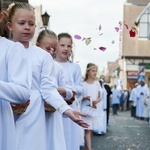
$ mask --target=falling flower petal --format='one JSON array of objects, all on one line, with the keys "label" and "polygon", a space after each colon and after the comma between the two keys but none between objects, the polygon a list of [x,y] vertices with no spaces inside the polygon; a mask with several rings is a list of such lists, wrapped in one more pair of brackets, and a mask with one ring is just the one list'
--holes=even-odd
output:
[{"label": "falling flower petal", "polygon": [[135,37],[138,32],[136,27],[134,26],[132,26],[130,32],[129,30],[130,37]]},{"label": "falling flower petal", "polygon": [[120,27],[122,24],[122,22],[120,20],[119,23]]},{"label": "falling flower petal", "polygon": [[76,34],[75,36],[74,34],[74,38],[80,40],[81,38],[81,36]]},{"label": "falling flower petal", "polygon": [[82,41],[86,40],[86,38],[83,38]]},{"label": "falling flower petal", "polygon": [[129,28],[127,24],[124,23],[124,24],[127,30]]},{"label": "falling flower petal", "polygon": [[86,45],[89,45],[91,41],[91,38],[86,38],[86,42],[85,40]]},{"label": "falling flower petal", "polygon": [[103,29],[102,28],[100,24],[99,26],[99,30]]},{"label": "falling flower petal", "polygon": [[94,48],[94,50],[97,50],[97,48]]},{"label": "falling flower petal", "polygon": [[102,51],[105,51],[106,49],[107,48],[102,46],[98,48]]},{"label": "falling flower petal", "polygon": [[130,36],[131,37],[135,37],[136,36],[136,32],[135,31],[131,29],[129,32]]},{"label": "falling flower petal", "polygon": [[102,33],[100,34],[98,35],[100,36],[104,34]]},{"label": "falling flower petal", "polygon": [[119,27],[115,27],[116,32],[120,31],[119,30]]},{"label": "falling flower petal", "polygon": [[115,42],[113,39],[111,43],[114,44]]}]

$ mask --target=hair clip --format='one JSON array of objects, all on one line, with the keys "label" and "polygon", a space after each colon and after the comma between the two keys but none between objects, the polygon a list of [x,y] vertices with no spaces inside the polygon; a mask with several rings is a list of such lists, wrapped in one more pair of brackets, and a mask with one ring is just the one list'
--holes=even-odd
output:
[{"label": "hair clip", "polygon": [[15,4],[14,2],[12,3],[8,6],[7,11],[10,11]]}]

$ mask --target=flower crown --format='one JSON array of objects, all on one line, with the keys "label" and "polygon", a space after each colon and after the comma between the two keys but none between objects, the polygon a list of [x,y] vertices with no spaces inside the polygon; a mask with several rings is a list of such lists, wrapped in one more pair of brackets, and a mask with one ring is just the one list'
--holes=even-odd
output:
[{"label": "flower crown", "polygon": [[14,2],[12,3],[8,6],[7,11],[10,11],[15,4]]},{"label": "flower crown", "polygon": [[91,66],[86,69],[87,71],[93,69],[94,68],[98,68],[96,67],[98,66],[94,65],[92,66]]}]

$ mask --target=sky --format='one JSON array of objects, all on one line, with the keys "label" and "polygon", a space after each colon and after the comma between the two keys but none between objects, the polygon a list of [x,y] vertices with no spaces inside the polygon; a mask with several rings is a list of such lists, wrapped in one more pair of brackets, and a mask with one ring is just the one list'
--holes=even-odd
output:
[{"label": "sky", "polygon": [[[91,62],[96,64],[99,68],[99,72],[107,68],[107,63],[110,62],[116,61],[119,55],[119,32],[115,31],[115,27],[119,28],[119,22],[123,20],[123,5],[126,0],[69,0],[29,0],[29,3],[33,6],[37,6],[42,4],[43,13],[47,12],[50,16],[49,27],[52,30],[57,34],[64,32],[67,32],[72,35],[74,44],[73,50],[74,52],[74,62],[77,62],[80,66],[83,74],[85,73],[86,65]],[[86,38],[90,38],[91,42],[86,44]],[[78,39],[73,36],[77,35],[81,37],[81,39]],[[105,49],[104,51],[100,50],[99,47],[104,47]]]}]

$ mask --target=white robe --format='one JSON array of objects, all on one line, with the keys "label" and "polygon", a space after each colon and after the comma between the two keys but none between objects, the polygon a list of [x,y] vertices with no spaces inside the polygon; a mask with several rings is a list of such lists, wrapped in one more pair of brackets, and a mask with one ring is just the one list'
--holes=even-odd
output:
[{"label": "white robe", "polygon": [[47,150],[47,140],[45,116],[44,101],[44,100],[55,108],[61,113],[65,111],[70,108],[62,98],[57,91],[55,84],[54,70],[54,66],[52,57],[46,52],[40,48],[36,46],[33,46],[30,44],[29,48],[25,50],[27,50],[29,56],[28,57],[32,63],[31,62],[32,72],[32,84],[31,89],[30,104],[27,109],[26,112],[19,116],[19,117],[16,121],[17,143],[17,150]]},{"label": "white robe", "polygon": [[[81,69],[79,65],[71,62],[62,62],[64,63],[59,62],[63,67],[65,71],[66,76],[68,77],[71,87],[72,85],[72,90],[76,92],[77,95],[75,96],[77,97],[75,101],[70,105],[71,107],[77,110],[80,110],[79,105],[78,99],[77,98],[84,93],[83,85],[82,80],[82,78]],[[67,150],[79,150],[80,141],[79,140],[79,126],[68,118],[63,118],[64,129],[65,133],[65,137],[67,148]]]},{"label": "white robe", "polygon": [[[84,90],[84,97],[90,96],[90,101],[85,99],[83,100],[82,101],[81,108],[83,108],[88,105],[92,105],[92,101],[95,100],[99,99],[98,98],[98,93],[100,92],[100,88],[99,83],[98,81],[95,81],[91,84],[90,84],[85,81],[83,82]],[[89,125],[88,129],[85,130],[98,130],[99,128],[99,117],[98,112],[99,114],[98,108],[98,104],[100,103],[98,103],[96,104],[97,108],[95,112],[96,115],[95,116],[91,116],[83,117],[83,120],[89,124]]]},{"label": "white robe", "polygon": [[[148,87],[139,85],[137,88],[137,101],[136,112],[136,116],[139,117],[143,117],[144,107],[145,109],[144,103],[142,101],[146,96],[147,92],[147,88]],[[143,93],[143,95],[140,94]]]},{"label": "white robe", "polygon": [[132,89],[131,92],[129,100],[134,102],[132,104],[135,108],[137,104],[136,105],[137,101],[137,87],[136,87]]},{"label": "white robe", "polygon": [[100,122],[100,126],[99,131],[102,132],[106,133],[107,126],[106,119],[106,110],[103,109],[107,109],[107,93],[104,87],[101,87],[100,94],[101,100],[98,104],[99,118]]},{"label": "white robe", "polygon": [[0,76],[0,150],[16,150],[16,146],[15,142],[16,142],[15,132],[15,128],[12,110],[10,106],[10,102],[15,103],[22,103],[26,102],[29,97],[29,90],[28,73],[27,75],[28,70],[27,61],[25,57],[24,59],[24,53],[25,51],[23,46],[19,43],[16,44],[13,42],[1,37],[0,40],[0,67],[1,71]]},{"label": "white robe", "polygon": [[[46,112],[46,118],[47,132],[47,136],[48,150],[66,150],[66,146],[64,130],[62,116],[58,111],[56,111],[52,113],[50,112]],[[57,83],[56,82],[57,87],[62,87],[66,89],[66,99],[70,99],[73,96],[72,91],[71,89],[70,91],[71,86],[70,88],[68,84],[67,86],[67,79],[65,75],[63,67],[57,62],[55,60],[54,65],[56,81]]]}]

